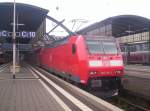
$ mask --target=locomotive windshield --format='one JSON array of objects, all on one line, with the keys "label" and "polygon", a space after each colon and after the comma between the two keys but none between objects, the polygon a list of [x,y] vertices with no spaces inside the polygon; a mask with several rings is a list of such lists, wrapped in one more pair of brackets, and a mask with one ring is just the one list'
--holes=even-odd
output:
[{"label": "locomotive windshield", "polygon": [[117,52],[117,47],[115,42],[109,41],[103,41],[91,40],[87,40],[87,44],[89,53],[94,54],[117,54],[118,50]]},{"label": "locomotive windshield", "polygon": [[90,40],[92,41],[87,41],[87,45],[88,47],[89,53],[95,54],[100,53],[104,53],[103,49],[102,44],[101,45],[99,41]]},{"label": "locomotive windshield", "polygon": [[117,48],[116,43],[107,41],[108,42],[104,41],[102,43],[103,45],[105,54],[117,54],[118,50],[117,52]]}]

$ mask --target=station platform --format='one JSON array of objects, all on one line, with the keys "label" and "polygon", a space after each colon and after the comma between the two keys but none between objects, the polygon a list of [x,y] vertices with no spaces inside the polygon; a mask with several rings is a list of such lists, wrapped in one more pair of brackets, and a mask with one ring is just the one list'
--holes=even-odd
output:
[{"label": "station platform", "polygon": [[124,80],[123,81],[123,85],[124,89],[129,91],[134,94],[139,95],[137,96],[144,97],[146,99],[150,100],[150,66],[136,65],[126,65],[125,68],[125,75],[126,75]]},{"label": "station platform", "polygon": [[130,75],[128,76],[133,76],[141,78],[150,79],[150,66],[136,65],[126,65],[125,68],[125,74]]},{"label": "station platform", "polygon": [[138,70],[145,71],[149,71],[150,73],[150,66],[145,66],[140,64],[136,64],[134,65],[125,65],[126,70],[127,69]]},{"label": "station platform", "polygon": [[[20,72],[15,74],[16,79],[13,79],[13,75],[10,69],[10,65],[2,66],[0,66],[0,111],[123,111],[123,110],[99,98],[63,80],[49,73],[44,70],[37,67],[34,67],[30,65],[25,63],[20,69]],[[50,78],[47,78],[48,75],[45,73],[48,73]]]},{"label": "station platform", "polygon": [[48,93],[48,92],[39,81],[39,78],[35,76],[25,67],[21,68],[21,72],[16,74],[16,79],[12,79],[12,73],[10,73],[10,69],[8,67],[6,68],[0,72],[0,111],[62,111],[63,109],[56,101],[53,97],[53,96]]}]

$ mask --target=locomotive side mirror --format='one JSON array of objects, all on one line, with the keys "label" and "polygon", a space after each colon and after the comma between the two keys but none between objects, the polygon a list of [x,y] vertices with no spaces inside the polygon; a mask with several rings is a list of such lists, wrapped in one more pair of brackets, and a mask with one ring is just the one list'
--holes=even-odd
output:
[{"label": "locomotive side mirror", "polygon": [[74,44],[72,44],[72,54],[75,54],[76,52],[76,45]]}]

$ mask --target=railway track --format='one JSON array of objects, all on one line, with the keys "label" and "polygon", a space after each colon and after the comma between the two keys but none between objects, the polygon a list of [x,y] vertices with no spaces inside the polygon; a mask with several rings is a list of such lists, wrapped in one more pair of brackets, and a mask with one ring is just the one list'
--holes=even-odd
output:
[{"label": "railway track", "polygon": [[[146,100],[145,99],[141,97],[136,97],[138,96],[131,94],[133,93],[128,93],[128,91],[122,90],[119,94],[118,96],[111,97],[107,98],[103,98],[104,100],[122,109],[126,111],[150,111],[150,101]],[[101,98],[101,97],[97,92],[96,94],[94,90],[93,93],[91,90],[91,94],[93,94],[98,97]]]},{"label": "railway track", "polygon": [[121,90],[120,94],[116,97],[111,98],[111,99],[107,101],[109,101],[113,104],[127,111],[150,111],[150,102],[149,95],[148,90],[149,92],[150,74],[150,70],[148,69],[129,68],[125,70],[126,75],[127,75],[125,80],[123,81],[124,89]]},{"label": "railway track", "polygon": [[107,101],[125,110],[126,111],[150,111],[149,108],[147,108],[138,104],[134,103],[136,102],[131,102],[130,100],[120,96],[118,96],[113,98],[112,98],[108,100]]},{"label": "railway track", "polygon": [[129,100],[126,99],[122,97],[118,96],[117,98],[120,103],[123,102],[121,103],[126,105],[126,107],[125,105],[123,109],[130,111],[150,111],[149,109],[142,106],[134,103]]},{"label": "railway track", "polygon": [[150,79],[150,69],[146,68],[141,68],[137,67],[139,68],[125,68],[125,74],[127,74],[127,76],[132,76],[146,79]]}]

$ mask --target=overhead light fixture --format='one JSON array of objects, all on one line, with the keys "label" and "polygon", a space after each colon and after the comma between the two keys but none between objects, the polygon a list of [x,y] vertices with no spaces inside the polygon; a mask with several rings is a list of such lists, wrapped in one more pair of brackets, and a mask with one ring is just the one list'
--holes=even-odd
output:
[{"label": "overhead light fixture", "polygon": [[[15,25],[20,26],[24,26],[26,24],[20,23],[19,24],[15,24]],[[15,23],[10,23],[10,25],[13,25]]]}]

